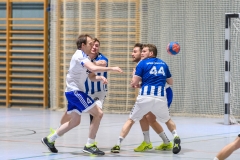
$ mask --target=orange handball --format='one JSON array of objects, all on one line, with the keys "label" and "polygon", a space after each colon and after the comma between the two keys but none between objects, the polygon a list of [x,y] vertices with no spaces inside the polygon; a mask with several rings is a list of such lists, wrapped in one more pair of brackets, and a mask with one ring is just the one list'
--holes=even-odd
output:
[{"label": "orange handball", "polygon": [[175,55],[179,53],[180,51],[180,46],[178,42],[170,42],[167,46],[167,52],[171,55]]}]

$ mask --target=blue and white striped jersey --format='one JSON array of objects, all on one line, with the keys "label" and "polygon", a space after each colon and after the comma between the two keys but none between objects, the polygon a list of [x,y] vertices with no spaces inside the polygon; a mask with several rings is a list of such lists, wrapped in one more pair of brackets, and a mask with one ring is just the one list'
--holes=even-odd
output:
[{"label": "blue and white striped jersey", "polygon": [[167,64],[162,60],[158,58],[146,58],[148,59],[141,60],[136,67],[136,70],[135,75],[136,75],[142,78],[142,81],[141,88],[139,91],[139,95],[143,95],[160,96],[165,96],[165,90],[164,88],[166,83],[166,79],[171,77],[171,73],[170,72]]},{"label": "blue and white striped jersey", "polygon": [[[102,81],[94,82],[92,82],[88,77],[85,83],[86,92],[84,93],[91,95],[89,94],[94,94],[96,92],[106,92],[107,90],[107,85],[102,83]],[[97,54],[99,55],[92,61],[105,60],[107,63],[107,67],[108,65],[108,59],[101,53]],[[103,77],[107,78],[107,72],[96,72],[98,73],[94,73],[99,76],[105,76]]]}]

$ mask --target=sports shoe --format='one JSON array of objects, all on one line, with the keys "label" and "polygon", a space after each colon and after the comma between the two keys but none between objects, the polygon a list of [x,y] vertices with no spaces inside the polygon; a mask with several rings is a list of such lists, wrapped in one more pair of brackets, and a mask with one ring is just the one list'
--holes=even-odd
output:
[{"label": "sports shoe", "polygon": [[155,146],[155,150],[157,150],[168,151],[173,149],[173,143],[171,142],[168,144],[162,143],[162,144],[156,147]]},{"label": "sports shoe", "polygon": [[53,153],[57,153],[58,151],[55,147],[54,143],[56,142],[50,142],[52,143],[49,142],[47,137],[43,137],[45,138],[41,138],[43,139],[41,140],[44,145],[48,147],[49,151],[51,151]]},{"label": "sports shoe", "polygon": [[142,145],[140,145],[136,148],[134,148],[134,151],[137,152],[144,152],[145,151],[153,148],[152,145],[151,141],[149,144],[144,141],[140,144]]},{"label": "sports shoe", "polygon": [[120,151],[120,146],[116,145],[111,149],[112,154],[113,153],[119,153]]},{"label": "sports shoe", "polygon": [[85,144],[83,151],[83,152],[95,155],[104,155],[106,154],[102,151],[98,149],[97,144],[98,143],[93,143],[95,144],[91,144],[88,148]]},{"label": "sports shoe", "polygon": [[181,149],[181,146],[180,145],[181,141],[179,137],[180,136],[176,136],[176,138],[175,136],[173,141],[174,143],[172,152],[175,154],[179,153]]}]

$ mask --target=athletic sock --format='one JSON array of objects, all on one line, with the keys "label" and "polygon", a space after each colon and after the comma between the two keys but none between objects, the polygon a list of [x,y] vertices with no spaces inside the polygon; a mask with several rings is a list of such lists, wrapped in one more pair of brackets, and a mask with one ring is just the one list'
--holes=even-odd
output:
[{"label": "athletic sock", "polygon": [[176,130],[173,130],[172,133],[173,137],[179,136],[178,135]]},{"label": "athletic sock", "polygon": [[88,138],[86,145],[88,147],[92,145],[93,143],[94,145],[95,139]]},{"label": "athletic sock", "polygon": [[61,136],[57,135],[56,131],[55,133],[47,137],[48,141],[51,143],[55,141],[55,140]]},{"label": "athletic sock", "polygon": [[167,144],[171,143],[170,142],[164,131],[159,134],[159,136],[162,138],[163,142],[163,143]]},{"label": "athletic sock", "polygon": [[117,143],[117,144],[119,147],[124,139],[123,137],[119,136]]},{"label": "athletic sock", "polygon": [[216,156],[213,160],[219,160]]},{"label": "athletic sock", "polygon": [[150,140],[149,131],[143,131],[144,139],[144,140],[146,143],[150,143]]}]

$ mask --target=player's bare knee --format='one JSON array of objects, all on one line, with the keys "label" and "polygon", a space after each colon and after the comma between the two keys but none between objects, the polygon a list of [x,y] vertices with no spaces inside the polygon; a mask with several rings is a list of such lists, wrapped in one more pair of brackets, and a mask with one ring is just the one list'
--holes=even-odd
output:
[{"label": "player's bare knee", "polygon": [[98,113],[93,117],[95,118],[102,119],[103,115],[103,114],[102,110],[99,109]]},{"label": "player's bare knee", "polygon": [[131,126],[132,125],[136,122],[130,118],[129,117],[128,122]]}]

